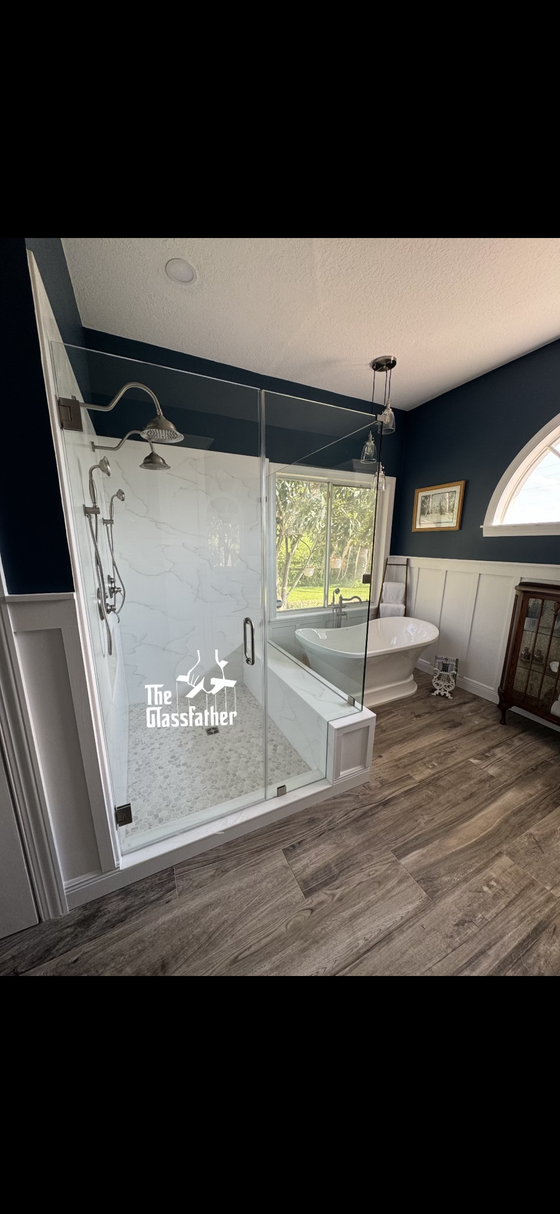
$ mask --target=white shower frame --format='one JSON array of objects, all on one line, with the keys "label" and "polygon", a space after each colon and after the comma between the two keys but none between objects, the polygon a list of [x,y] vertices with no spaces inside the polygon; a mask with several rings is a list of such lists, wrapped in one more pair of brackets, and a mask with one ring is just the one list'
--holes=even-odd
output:
[{"label": "white shower frame", "polygon": [[[27,739],[34,748],[33,770],[40,787],[24,829],[44,835],[45,847],[38,848],[32,867],[33,886],[53,887],[53,895],[39,899],[43,919],[55,916],[174,864],[297,812],[367,781],[370,773],[376,717],[368,708],[328,723],[326,778],[281,796],[262,801],[133,852],[122,854],[114,817],[115,804],[88,622],[62,434],[58,420],[57,391],[52,365],[50,343],[62,341],[33,256],[28,253],[44,376],[74,583],[75,594],[2,595],[12,634],[56,628],[61,630],[72,695],[72,703],[89,805],[81,810],[90,814],[99,856],[99,869],[64,880],[60,857],[65,840],[57,837],[49,807],[57,790],[49,787],[41,759],[41,731],[33,728],[33,706],[22,667],[19,685],[19,704],[13,710],[26,724]],[[266,562],[266,513],[263,509],[263,573]],[[266,465],[261,459],[263,498],[266,486]],[[263,626],[266,630],[266,597],[263,604]],[[12,662],[18,646],[12,645]],[[263,576],[263,596],[267,580]],[[27,815],[24,803],[20,812]],[[81,398],[76,384],[74,393]]]}]

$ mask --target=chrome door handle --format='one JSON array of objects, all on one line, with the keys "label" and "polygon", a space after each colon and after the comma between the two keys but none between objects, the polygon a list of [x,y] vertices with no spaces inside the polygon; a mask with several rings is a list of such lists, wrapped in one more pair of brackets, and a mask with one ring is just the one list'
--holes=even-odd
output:
[{"label": "chrome door handle", "polygon": [[[254,636],[254,626],[252,620],[248,617],[246,617],[243,622],[243,640],[245,660],[247,664],[254,665],[255,661]],[[247,625],[249,625],[250,629],[251,651],[250,649],[251,656],[248,656],[247,647]]]}]

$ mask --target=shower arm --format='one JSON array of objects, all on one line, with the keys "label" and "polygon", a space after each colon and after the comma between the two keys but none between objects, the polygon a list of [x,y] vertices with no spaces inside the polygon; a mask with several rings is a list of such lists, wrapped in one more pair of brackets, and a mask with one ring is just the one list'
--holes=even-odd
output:
[{"label": "shower arm", "polygon": [[81,407],[106,413],[110,411],[115,407],[126,391],[132,388],[138,388],[144,391],[151,397],[155,404],[158,416],[163,416],[162,409],[156,396],[151,389],[145,385],[135,381],[131,381],[123,386],[109,404],[108,406],[98,406],[79,402]]},{"label": "shower arm", "polygon": [[[116,446],[104,445],[96,444],[92,442],[91,444],[92,450],[103,450],[118,451],[129,437],[134,434],[142,435],[142,431],[132,428]],[[149,439],[144,441],[150,441]]]}]

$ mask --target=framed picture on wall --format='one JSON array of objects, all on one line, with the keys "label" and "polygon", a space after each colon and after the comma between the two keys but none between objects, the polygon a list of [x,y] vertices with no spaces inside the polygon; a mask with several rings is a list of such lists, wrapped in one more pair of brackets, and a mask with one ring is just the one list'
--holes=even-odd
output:
[{"label": "framed picture on wall", "polygon": [[416,489],[415,493],[412,526],[413,532],[426,531],[451,531],[460,529],[464,493],[466,481],[456,482]]}]

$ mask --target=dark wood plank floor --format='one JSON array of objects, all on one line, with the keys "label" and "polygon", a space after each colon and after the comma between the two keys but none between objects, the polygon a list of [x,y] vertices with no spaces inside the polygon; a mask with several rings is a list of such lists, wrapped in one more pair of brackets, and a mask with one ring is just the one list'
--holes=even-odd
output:
[{"label": "dark wood plank floor", "polygon": [[419,691],[414,698],[379,709],[371,781],[364,786],[90,903],[61,919],[42,924],[0,942],[0,973],[20,975],[99,976],[248,975],[492,975],[525,976],[560,975],[560,735],[510,712],[503,728],[496,706],[457,689],[451,701],[432,697],[429,676],[418,674]]}]

